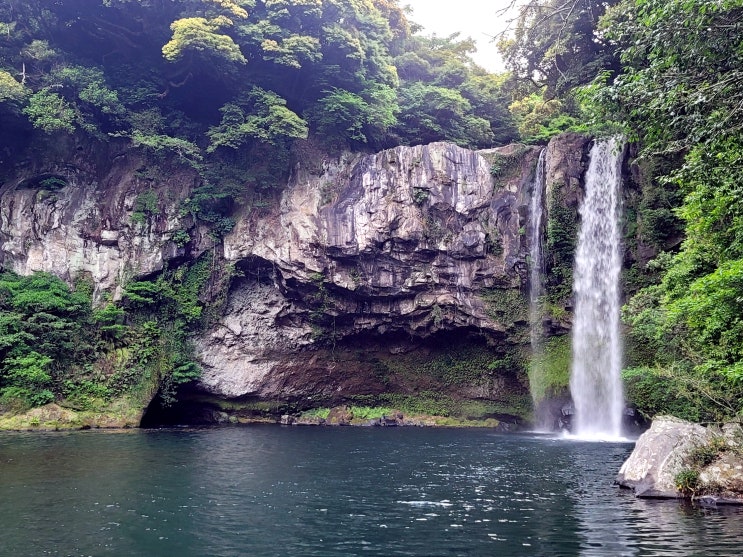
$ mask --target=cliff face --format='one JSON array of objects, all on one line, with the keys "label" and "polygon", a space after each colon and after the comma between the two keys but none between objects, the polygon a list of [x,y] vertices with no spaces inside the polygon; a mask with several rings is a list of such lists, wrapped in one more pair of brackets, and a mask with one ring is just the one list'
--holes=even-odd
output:
[{"label": "cliff face", "polygon": [[[146,277],[210,249],[235,268],[220,320],[195,341],[204,372],[199,389],[222,398],[251,397],[267,400],[340,401],[352,396],[443,391],[453,397],[502,401],[526,395],[525,378],[517,363],[528,340],[525,295],[528,270],[528,208],[539,147],[512,146],[475,153],[444,142],[426,146],[400,147],[369,156],[342,156],[335,161],[300,157],[279,203],[269,208],[237,207],[234,230],[218,246],[178,210],[197,182],[188,170],[168,169],[167,176],[149,174],[145,161],[133,152],[117,152],[114,146],[66,150],[21,164],[5,176],[0,201],[0,264],[23,275],[41,269],[71,280],[83,272],[92,278],[97,292],[110,291],[116,299],[127,280]],[[570,136],[553,140],[547,182],[564,181],[561,176],[579,176],[587,139]],[[187,231],[190,241],[179,248],[177,231]],[[447,369],[462,371],[453,379]]]},{"label": "cliff face", "polygon": [[[480,330],[501,338],[514,321],[508,316],[501,320],[492,317],[482,296],[485,289],[517,290],[523,286],[525,266],[524,217],[537,149],[524,150],[508,179],[495,185],[485,156],[446,143],[408,148],[401,147],[347,163],[326,164],[320,176],[297,169],[277,211],[265,219],[238,218],[238,225],[225,241],[225,255],[243,273],[232,289],[225,316],[216,329],[198,341],[205,368],[203,383],[210,391],[227,396],[254,394],[271,397],[286,393],[288,377],[307,373],[304,350],[319,344],[364,343],[364,337],[420,340],[447,330]],[[345,376],[326,388],[345,390],[345,381],[358,379]],[[319,364],[318,375],[328,377],[330,368]],[[514,148],[489,155],[508,156]],[[414,348],[415,342],[407,341],[402,344]]]},{"label": "cliff face", "polygon": [[[24,275],[37,271],[49,272],[71,282],[79,276],[91,278],[97,292],[110,291],[117,299],[126,281],[161,271],[166,262],[186,253],[171,240],[173,232],[193,226],[191,220],[180,215],[180,204],[196,184],[194,174],[179,168],[168,169],[167,180],[148,171],[146,159],[136,154],[123,143],[77,143],[71,138],[58,138],[27,153],[27,158],[4,166],[0,181],[0,266]],[[142,197],[150,192],[155,201],[143,211],[139,211]],[[198,244],[202,250],[210,243],[205,235]],[[138,211],[143,219],[132,218]]]}]

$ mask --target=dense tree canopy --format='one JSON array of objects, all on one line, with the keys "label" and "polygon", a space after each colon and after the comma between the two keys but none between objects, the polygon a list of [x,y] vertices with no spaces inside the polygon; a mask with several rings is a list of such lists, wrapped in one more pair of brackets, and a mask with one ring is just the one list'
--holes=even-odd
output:
[{"label": "dense tree canopy", "polygon": [[[471,62],[472,41],[429,40],[411,35],[409,23],[397,0],[182,0],[167,2],[124,0],[62,0],[55,2],[10,0],[0,5],[0,115],[4,120],[25,116],[34,127],[49,133],[83,130],[104,139],[109,134],[136,136],[139,143],[169,144],[161,135],[187,141],[210,153],[225,149],[251,148],[256,142],[279,143],[313,134],[353,148],[367,145],[376,148],[399,142],[410,143],[446,139],[473,146],[487,146],[513,137],[506,103],[498,83],[482,83],[487,74]],[[417,127],[407,126],[421,103],[433,102]],[[427,71],[412,76],[413,60],[420,60]],[[397,70],[405,65],[402,81]]]},{"label": "dense tree canopy", "polygon": [[546,97],[551,98],[565,94],[575,87],[592,81],[598,72],[604,69],[618,67],[616,53],[599,27],[599,21],[609,7],[616,5],[620,0],[529,0],[519,6],[519,13],[512,36],[501,41],[501,49],[514,79],[546,87]]},{"label": "dense tree canopy", "polygon": [[608,13],[601,24],[606,36],[621,52],[622,70],[601,76],[591,89],[598,117],[616,119],[644,148],[645,157],[671,157],[681,163],[656,179],[665,187],[676,187],[684,199],[675,212],[684,224],[685,239],[674,256],[663,255],[656,264],[662,269],[660,284],[640,291],[628,306],[627,317],[637,343],[656,347],[639,364],[654,366],[682,383],[693,385],[710,406],[727,415],[743,411],[743,326],[743,187],[743,2],[737,0],[706,1],[702,0],[625,0]]}]

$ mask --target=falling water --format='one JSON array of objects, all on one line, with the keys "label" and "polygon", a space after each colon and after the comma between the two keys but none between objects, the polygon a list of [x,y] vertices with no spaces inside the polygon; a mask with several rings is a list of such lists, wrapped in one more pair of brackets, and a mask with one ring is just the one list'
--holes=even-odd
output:
[{"label": "falling water", "polygon": [[619,300],[619,277],[621,266],[620,239],[620,197],[622,141],[617,138],[606,141],[597,141],[591,150],[589,167],[586,175],[585,196],[580,212],[581,224],[575,261],[574,280],[575,309],[572,341],[573,359],[570,386],[575,408],[572,431],[580,437],[617,438],[621,436],[621,421],[623,410],[623,397],[620,374],[622,353],[619,326],[620,311]]},{"label": "falling water", "polygon": [[[542,226],[544,210],[545,173],[546,149],[542,149],[539,157],[534,179],[530,208],[530,235],[529,239],[530,255],[529,299],[530,303],[530,336],[532,356],[531,362],[530,379],[532,396],[536,397],[537,393],[536,385],[542,380],[543,372],[540,366],[540,362],[543,349],[543,327],[542,323],[543,315],[542,298],[544,294],[544,263],[542,239]],[[546,426],[546,420],[538,415],[536,417],[537,426],[541,428]],[[535,397],[534,404],[536,409],[538,402]]]}]

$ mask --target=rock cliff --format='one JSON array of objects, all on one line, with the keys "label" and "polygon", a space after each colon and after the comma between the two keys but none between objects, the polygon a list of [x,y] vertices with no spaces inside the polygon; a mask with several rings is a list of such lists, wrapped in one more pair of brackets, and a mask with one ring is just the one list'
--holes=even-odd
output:
[{"label": "rock cliff", "polygon": [[[104,143],[89,141],[79,143],[72,136],[45,140],[27,153],[21,160],[5,161],[0,176],[0,267],[25,275],[38,271],[50,272],[70,282],[80,276],[90,277],[98,293],[108,291],[118,298],[122,286],[126,281],[161,271],[166,263],[186,254],[171,238],[174,232],[193,226],[190,218],[181,216],[180,205],[196,184],[196,176],[177,165],[155,175],[148,166],[148,159],[123,142]],[[149,192],[155,201],[147,208],[137,206]],[[204,235],[203,250],[211,241]]]},{"label": "rock cliff", "polygon": [[[395,393],[489,402],[485,414],[525,415],[527,402],[523,349],[528,340],[525,294],[528,260],[528,207],[539,148],[516,145],[477,153],[446,143],[392,149],[372,155],[298,156],[287,186],[271,207],[235,206],[235,227],[219,244],[179,209],[198,182],[192,171],[171,166],[154,174],[143,156],[115,143],[80,145],[70,142],[16,164],[4,173],[0,201],[0,265],[22,274],[45,270],[71,281],[82,274],[91,277],[98,295],[109,291],[115,300],[128,280],[149,277],[211,249],[216,262],[233,269],[220,318],[194,341],[204,371],[198,390],[220,398],[293,402],[299,407]],[[578,192],[588,139],[569,134],[551,141],[547,183],[559,183]],[[187,242],[177,240],[186,231]]]}]

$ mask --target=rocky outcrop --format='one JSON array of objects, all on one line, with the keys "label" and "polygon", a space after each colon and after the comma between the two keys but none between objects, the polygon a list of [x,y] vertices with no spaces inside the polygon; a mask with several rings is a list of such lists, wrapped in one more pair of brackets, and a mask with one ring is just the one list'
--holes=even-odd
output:
[{"label": "rocky outcrop", "polygon": [[[202,250],[212,243],[205,231],[195,229],[190,218],[181,215],[180,205],[197,183],[193,173],[178,167],[153,168],[148,160],[134,152],[123,142],[98,143],[92,142],[78,143],[72,138],[54,138],[55,144],[39,145],[28,160],[15,161],[10,173],[0,173],[0,266],[25,275],[39,270],[52,273],[72,283],[77,278],[86,277],[93,281],[97,294],[107,290],[118,297],[122,285],[132,278],[147,276],[162,270],[167,261],[185,255],[185,250],[173,240],[174,233],[192,228],[192,245]],[[151,201],[142,207],[143,194]]]},{"label": "rocky outcrop", "polygon": [[[361,158],[349,167],[348,162],[325,163],[321,173],[312,175],[298,166],[276,212],[265,219],[238,218],[238,226],[225,240],[225,258],[236,262],[244,277],[233,286],[226,314],[216,329],[198,341],[205,371],[202,383],[210,391],[226,396],[289,394],[298,372],[323,392],[348,387],[347,375],[333,372],[334,365],[308,349],[321,343],[338,345],[360,336],[423,339],[445,330],[478,330],[504,339],[510,327],[525,325],[525,312],[490,307],[482,297],[489,288],[518,299],[526,274],[525,214],[538,148],[521,148],[509,177],[495,184],[488,156],[512,157],[516,147],[479,153],[441,142],[425,146],[400,147]],[[373,391],[376,383],[371,377],[365,384]],[[308,368],[317,365],[317,380]],[[335,375],[338,380],[320,386]]]},{"label": "rocky outcrop", "polygon": [[[432,392],[485,401],[500,400],[513,409],[527,393],[523,380],[513,364],[527,339],[526,287],[528,255],[528,209],[539,147],[514,146],[475,152],[445,143],[392,149],[368,156],[341,154],[337,158],[300,152],[288,184],[274,204],[257,208],[245,204],[234,208],[235,227],[218,245],[181,209],[199,180],[193,171],[149,159],[115,141],[105,145],[70,143],[43,146],[36,155],[3,170],[0,203],[0,265],[23,274],[46,270],[71,282],[79,275],[91,278],[97,294],[111,292],[115,300],[128,280],[146,278],[212,249],[216,259],[234,268],[221,319],[195,341],[204,372],[199,388],[218,397],[292,401],[310,405],[320,400],[341,405],[349,395]],[[548,183],[569,183],[572,192],[579,189],[588,138],[568,134],[551,142]],[[488,352],[488,359],[451,377],[460,362],[440,363],[460,350],[463,362],[478,362],[476,353]]]},{"label": "rocky outcrop", "polygon": [[633,452],[620,469],[616,481],[620,486],[633,489],[637,497],[676,498],[694,496],[710,502],[743,504],[743,430],[739,424],[727,424],[720,428],[706,427],[672,417],[661,417],[654,420],[650,428],[638,440]]}]

